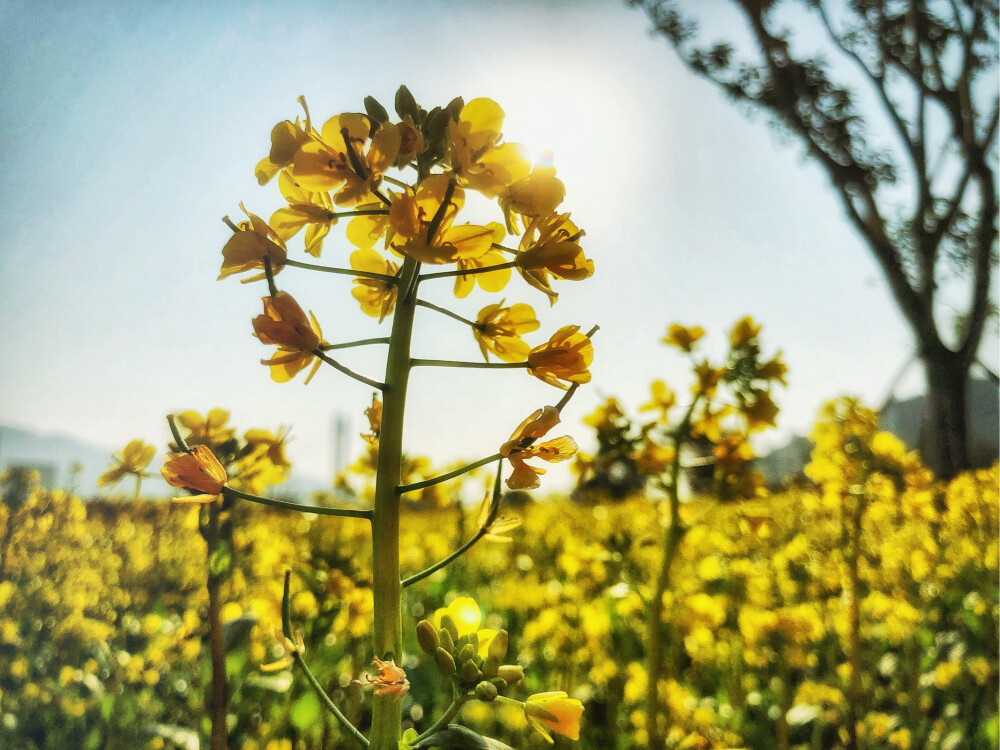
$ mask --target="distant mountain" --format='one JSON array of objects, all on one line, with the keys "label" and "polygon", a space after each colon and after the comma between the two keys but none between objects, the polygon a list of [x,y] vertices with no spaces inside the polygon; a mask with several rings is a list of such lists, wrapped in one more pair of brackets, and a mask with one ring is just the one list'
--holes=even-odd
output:
[{"label": "distant mountain", "polygon": [[[40,473],[43,486],[50,488],[69,488],[73,484],[77,493],[84,497],[92,497],[99,494],[131,493],[134,485],[132,480],[126,479],[115,488],[97,488],[97,480],[109,467],[116,449],[101,448],[69,436],[51,433],[41,433],[18,427],[0,425],[0,471],[9,467],[34,468]],[[283,497],[306,498],[311,492],[332,490],[331,484],[310,476],[295,474],[293,469],[293,475],[275,491]],[[173,492],[158,474],[164,451],[160,448],[149,469],[153,476],[142,481],[142,496],[154,498],[170,496]],[[80,469],[74,478],[72,466],[79,462]]]},{"label": "distant mountain", "polygon": [[[974,466],[989,466],[1000,457],[1000,392],[990,380],[972,379],[969,383],[968,392],[970,440],[969,449],[970,459]],[[757,460],[757,467],[764,474],[766,482],[772,486],[780,483],[783,478],[799,474],[809,461],[812,444],[806,437],[793,436],[787,443]],[[881,428],[893,433],[912,449],[919,441],[925,397],[921,395],[907,399],[889,402],[880,415]]]}]

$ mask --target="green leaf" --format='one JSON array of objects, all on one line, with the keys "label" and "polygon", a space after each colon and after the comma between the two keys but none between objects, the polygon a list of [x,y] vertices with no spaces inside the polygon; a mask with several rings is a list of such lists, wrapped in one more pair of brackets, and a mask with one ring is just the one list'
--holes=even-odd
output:
[{"label": "green leaf", "polygon": [[412,728],[405,731],[398,743],[398,750],[410,750],[411,746],[415,743],[419,736],[416,730]]},{"label": "green leaf", "polygon": [[303,731],[315,725],[319,722],[321,714],[321,710],[319,702],[316,696],[312,691],[304,694],[293,704],[290,714],[290,721],[298,729]]}]

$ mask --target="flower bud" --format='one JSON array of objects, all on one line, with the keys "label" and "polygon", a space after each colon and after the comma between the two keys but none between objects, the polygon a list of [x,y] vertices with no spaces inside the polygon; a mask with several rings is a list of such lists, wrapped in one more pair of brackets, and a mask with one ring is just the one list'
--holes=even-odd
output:
[{"label": "flower bud", "polygon": [[508,642],[509,638],[506,630],[500,629],[489,645],[488,654],[490,657],[494,657],[498,660],[502,660],[506,656],[508,648]]},{"label": "flower bud", "polygon": [[451,653],[446,650],[442,647],[438,647],[434,653],[436,664],[439,672],[446,676],[450,676],[456,673],[456,666],[455,661]]},{"label": "flower bud", "polygon": [[484,662],[482,666],[482,671],[485,678],[490,679],[498,676],[499,664],[499,659],[493,656],[489,656]]},{"label": "flower bud", "polygon": [[438,632],[440,648],[445,649],[448,653],[453,653],[455,649],[455,644],[450,631],[443,628]]},{"label": "flower bud", "polygon": [[495,685],[499,693],[503,693],[507,689],[508,685],[506,681],[501,678],[497,677],[490,680],[491,684]]},{"label": "flower bud", "polygon": [[471,643],[467,643],[459,650],[457,662],[462,663],[469,661],[474,661],[476,656],[476,650]]},{"label": "flower bud", "polygon": [[475,695],[478,700],[485,702],[493,701],[498,696],[498,690],[497,686],[490,682],[483,681],[476,686]]},{"label": "flower bud", "polygon": [[499,677],[506,681],[508,685],[514,685],[524,679],[524,667],[520,665],[503,665],[499,667],[498,672]]},{"label": "flower bud", "polygon": [[440,639],[436,628],[428,620],[421,620],[417,625],[416,629],[417,639],[420,646],[423,651],[428,654],[433,654],[440,645]]},{"label": "flower bud", "polygon": [[461,672],[461,679],[463,683],[473,684],[480,680],[480,670],[472,660],[463,662]]},{"label": "flower bud", "polygon": [[446,630],[450,635],[453,642],[459,638],[459,633],[458,628],[454,620],[450,614],[444,614],[441,618],[440,626],[442,630]]}]

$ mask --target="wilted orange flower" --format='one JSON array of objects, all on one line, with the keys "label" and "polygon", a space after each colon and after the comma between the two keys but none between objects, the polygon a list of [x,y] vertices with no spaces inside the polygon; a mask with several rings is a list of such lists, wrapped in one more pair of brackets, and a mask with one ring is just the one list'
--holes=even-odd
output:
[{"label": "wilted orange flower", "polygon": [[479,312],[473,332],[483,354],[484,360],[489,361],[488,353],[492,351],[497,357],[506,362],[523,362],[529,353],[529,347],[521,338],[521,334],[536,330],[540,325],[532,308],[528,304],[519,303],[505,308],[502,302],[486,306]]},{"label": "wilted orange flower", "polygon": [[701,326],[686,327],[682,325],[674,323],[669,326],[666,336],[662,339],[662,343],[676,347],[686,352],[692,352],[695,343],[705,335],[705,331]]},{"label": "wilted orange flower", "polygon": [[278,292],[275,296],[263,297],[264,313],[254,318],[253,325],[257,337],[265,344],[277,345],[279,349],[272,358],[260,361],[270,367],[272,379],[278,382],[287,382],[312,363],[312,368],[305,381],[307,385],[322,362],[312,353],[323,343],[322,332],[314,315],[310,313],[308,317],[291,295],[285,292]]},{"label": "wilted orange flower", "polygon": [[536,440],[544,435],[560,421],[558,410],[551,406],[547,406],[535,411],[518,426],[509,440],[502,445],[499,451],[501,455],[509,460],[513,468],[513,473],[505,480],[509,489],[533,489],[539,486],[539,476],[545,473],[544,469],[525,464],[525,460],[536,457],[548,462],[559,462],[569,458],[577,451],[577,445],[571,437],[565,436],[539,444],[535,444]]},{"label": "wilted orange flower", "polygon": [[578,700],[569,698],[566,692],[559,691],[531,695],[524,703],[524,715],[549,743],[554,743],[548,730],[575,740],[579,739],[580,719],[584,710],[583,704]]},{"label": "wilted orange flower", "polygon": [[554,299],[558,296],[551,288],[549,276],[569,280],[580,280],[592,277],[594,270],[593,261],[586,258],[579,244],[579,240],[584,234],[569,218],[570,214],[556,214],[552,213],[533,219],[528,226],[520,243],[517,258],[518,267],[523,277],[528,283]]},{"label": "wilted orange flower", "polygon": [[[260,217],[247,211],[241,202],[240,207],[250,219],[237,225],[237,230],[222,249],[223,262],[218,279],[223,279],[233,274],[251,270],[264,268],[263,258],[269,257],[273,271],[276,275],[283,267],[287,258],[287,250],[280,236]],[[262,273],[241,280],[245,283],[264,279],[266,274]]]},{"label": "wilted orange flower", "polygon": [[403,697],[409,689],[409,683],[404,670],[396,665],[393,660],[383,661],[376,657],[373,662],[379,671],[377,675],[366,674],[362,680],[356,680],[355,684],[367,687],[371,686],[375,687],[375,694],[380,696],[387,695],[393,695],[397,701]]},{"label": "wilted orange flower", "polygon": [[593,350],[591,342],[587,335],[579,333],[579,325],[561,327],[546,343],[532,349],[528,355],[528,369],[531,374],[554,386],[566,390],[569,386],[563,383],[590,383],[591,375],[588,368],[593,359]]},{"label": "wilted orange flower", "polygon": [[478,523],[481,529],[486,529],[483,540],[499,543],[509,543],[513,541],[506,533],[520,526],[521,520],[511,516],[496,516],[490,521],[490,517],[493,513],[493,504],[492,493],[487,493],[481,506],[478,518]]},{"label": "wilted orange flower", "polygon": [[198,491],[204,494],[174,498],[174,502],[183,503],[207,503],[218,499],[228,480],[226,471],[210,449],[203,445],[197,445],[188,453],[169,453],[160,472],[170,486],[185,488]]},{"label": "wilted orange flower", "polygon": [[[377,317],[381,320],[394,309],[397,293],[396,283],[381,279],[360,277],[353,280],[355,286],[352,290],[352,295],[360,303],[363,312],[372,317]],[[350,257],[351,268],[357,271],[382,274],[390,276],[395,276],[399,268],[396,263],[386,260],[373,249],[362,249],[352,253]]]}]

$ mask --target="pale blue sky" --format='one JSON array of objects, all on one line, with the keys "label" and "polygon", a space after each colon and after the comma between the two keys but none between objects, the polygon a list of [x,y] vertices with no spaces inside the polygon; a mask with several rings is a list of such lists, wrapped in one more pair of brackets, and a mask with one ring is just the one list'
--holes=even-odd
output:
[{"label": "pale blue sky", "polygon": [[[779,395],[782,431],[806,431],[821,401],[847,391],[877,402],[910,350],[910,339],[867,252],[844,221],[823,176],[757,118],[748,119],[707,84],[685,71],[663,40],[649,36],[646,17],[618,2],[542,3],[434,2],[160,3],[39,3],[0,1],[2,173],[0,180],[0,316],[6,353],[0,384],[0,422],[69,434],[112,449],[138,436],[162,446],[168,437],[163,415],[173,410],[228,407],[239,427],[294,425],[290,454],[305,473],[323,477],[331,471],[330,419],[340,411],[359,433],[371,391],[326,367],[310,385],[273,383],[258,361],[268,350],[249,335],[264,287],[215,280],[228,231],[219,217],[239,214],[238,201],[266,217],[281,204],[276,185],[257,187],[252,168],[268,149],[270,127],[299,113],[296,97],[304,93],[316,121],[360,108],[367,93],[390,105],[396,86],[405,82],[425,109],[461,96],[490,96],[506,110],[505,136],[540,151],[550,149],[568,192],[564,207],[587,232],[584,247],[597,266],[592,280],[560,285],[561,300],[551,311],[542,295],[516,282],[504,296],[534,305],[543,324],[533,345],[563,324],[600,325],[591,388],[582,390],[565,414],[567,427],[586,447],[590,438],[579,419],[612,393],[633,408],[647,399],[649,380],[659,377],[684,388],[682,361],[658,342],[670,321],[702,324],[717,352],[732,321],[749,312],[763,323],[767,348],[784,350],[791,387]],[[411,380],[406,446],[440,460],[491,454],[525,415],[561,394],[522,373],[420,369]],[[330,341],[379,335],[349,294],[351,280],[286,269],[281,285],[317,314]],[[414,356],[478,357],[470,332],[429,312],[419,318]],[[346,266],[350,248],[334,228],[322,261]],[[352,352],[344,361],[380,379],[379,353]],[[452,306],[469,318],[495,298],[479,293]],[[449,299],[448,285],[420,290],[439,304]]]}]

